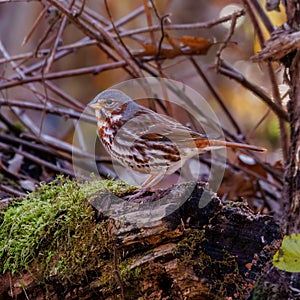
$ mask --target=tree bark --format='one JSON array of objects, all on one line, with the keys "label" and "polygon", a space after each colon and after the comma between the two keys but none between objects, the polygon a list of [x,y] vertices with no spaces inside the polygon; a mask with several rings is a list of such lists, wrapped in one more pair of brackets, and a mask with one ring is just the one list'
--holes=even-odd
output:
[{"label": "tree bark", "polygon": [[[287,234],[300,231],[300,173],[299,169],[300,159],[300,54],[299,49],[290,54],[293,56],[291,61],[289,60],[287,65],[286,65],[289,78],[290,90],[290,100],[288,104],[288,109],[290,125],[290,148],[288,162],[285,175],[285,185],[284,190],[285,206],[284,210],[287,222],[286,230]],[[287,22],[291,28],[299,28],[300,22],[300,13],[298,1],[288,0],[286,9],[287,13]]]}]

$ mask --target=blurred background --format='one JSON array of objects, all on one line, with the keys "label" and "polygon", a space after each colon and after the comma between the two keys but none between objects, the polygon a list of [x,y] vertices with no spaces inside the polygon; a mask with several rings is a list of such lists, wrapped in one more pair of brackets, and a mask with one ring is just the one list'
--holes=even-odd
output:
[{"label": "blurred background", "polygon": [[[17,55],[24,53],[34,52],[39,44],[41,49],[51,46],[59,22],[56,15],[58,11],[54,8],[50,8],[36,27],[28,39],[24,44],[24,38],[28,36],[34,24],[44,7],[39,1],[21,2],[11,1],[0,5],[0,39],[10,56]],[[186,35],[198,37],[203,37],[218,43],[212,46],[207,55],[196,57],[197,60],[226,103],[228,109],[243,129],[246,134],[250,132],[267,110],[266,106],[256,97],[244,88],[222,76],[218,75],[214,67],[216,53],[221,43],[225,40],[229,29],[230,21],[208,29],[172,30],[172,36],[179,37]],[[247,78],[267,91],[271,87],[265,75],[264,67],[251,63],[249,59],[259,47],[256,41],[252,26],[247,16],[242,16],[238,21],[232,40],[222,54],[224,58],[228,61]],[[182,1],[171,0],[169,1],[157,1],[156,5],[161,16],[168,14],[172,24],[181,24],[212,21],[242,8],[241,1]],[[84,104],[90,101],[98,92],[131,77],[121,68],[100,73],[95,76],[89,74],[73,77],[59,78],[54,81],[61,89]],[[196,71],[185,57],[178,57],[161,62],[164,75],[170,78],[184,82],[204,95],[214,108],[224,125],[229,127],[228,120],[222,116],[222,112]],[[96,65],[110,61],[105,53],[95,46],[87,46],[54,62],[51,67],[52,72],[86,67]],[[279,133],[275,118],[271,113],[253,134],[258,143],[276,151],[279,145]],[[143,5],[143,1],[108,1],[115,22]],[[72,24],[67,24],[60,42],[62,46],[77,42],[84,37],[80,29]],[[60,138],[65,139],[69,133],[63,121],[59,117],[53,123],[49,122],[43,129],[48,133],[56,135]],[[33,97],[26,87],[1,90],[4,97],[33,101]],[[148,26],[144,12],[123,26],[124,30],[128,30]],[[85,5],[94,12],[109,20],[103,1],[87,1]],[[8,63],[0,64],[1,76],[7,78],[15,73]],[[270,12],[273,23],[279,25],[284,24],[284,12]],[[130,39],[123,39],[129,47],[142,49],[141,45],[137,45]],[[16,61],[24,66],[33,64],[33,58],[25,59]],[[51,22],[58,23],[53,25],[48,36],[44,38],[45,30],[49,29]],[[152,23],[160,24],[152,10]],[[39,119],[40,111],[31,117]],[[157,42],[160,37],[160,32],[155,32]],[[149,38],[149,33],[143,35]],[[279,79],[281,70],[278,70]]]},{"label": "blurred background", "polygon": [[[23,131],[30,133],[30,137],[25,134],[22,138],[40,143],[49,149],[55,145],[53,154],[64,153],[67,162],[70,155],[67,144],[72,144],[74,129],[77,120],[87,104],[101,91],[119,82],[141,76],[161,76],[183,82],[203,95],[214,110],[229,135],[256,145],[268,148],[268,153],[261,158],[264,163],[274,165],[282,159],[278,118],[261,99],[235,81],[221,74],[217,69],[219,56],[249,81],[261,89],[272,99],[271,83],[265,65],[253,64],[249,58],[261,49],[249,15],[244,10],[244,1],[217,0],[209,1],[177,0],[151,1],[101,1],[91,0],[67,2],[47,1],[43,2],[37,1],[24,2],[16,1],[2,1],[0,5],[0,60],[1,120],[0,125],[4,133],[9,128],[8,124],[20,123]],[[284,7],[270,12],[265,10],[265,1],[257,1],[275,26],[281,26],[285,21]],[[193,49],[193,45],[199,46],[199,39],[189,44],[190,38],[202,38],[212,44],[203,52]],[[282,95],[287,91],[283,79],[283,70],[275,66],[277,79]],[[190,124],[190,117],[182,117],[181,111],[174,107],[171,115],[185,124]],[[226,113],[205,81],[206,78],[227,109]],[[87,132],[83,143],[93,143],[94,133]],[[205,77],[199,75],[199,71],[191,61],[191,56],[203,72]],[[240,13],[233,28],[232,16],[233,12]],[[159,48],[172,51],[170,57],[164,52],[157,54]],[[118,64],[125,57],[130,60],[131,65]],[[229,16],[227,21],[214,24],[215,20]],[[182,53],[176,55],[173,47],[178,47]],[[32,103],[33,107],[22,107],[22,103]],[[229,114],[238,126],[238,130],[230,119]],[[5,163],[6,170],[10,167],[11,163]],[[152,26],[156,27],[155,32],[148,29]],[[56,145],[57,140],[67,143]],[[262,25],[266,39],[268,34]],[[93,123],[92,114],[88,122]],[[163,112],[168,113],[167,105]],[[9,160],[14,157],[10,153]]]}]

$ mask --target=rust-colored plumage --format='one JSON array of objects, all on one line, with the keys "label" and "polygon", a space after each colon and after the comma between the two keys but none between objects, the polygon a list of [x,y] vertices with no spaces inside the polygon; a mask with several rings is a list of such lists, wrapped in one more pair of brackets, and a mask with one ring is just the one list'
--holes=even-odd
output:
[{"label": "rust-colored plumage", "polygon": [[127,167],[140,172],[150,174],[150,176],[142,186],[146,188],[154,185],[160,181],[164,176],[171,174],[181,167],[186,160],[196,155],[215,149],[224,147],[242,149],[257,151],[265,151],[265,149],[251,145],[210,139],[206,135],[198,133],[184,126],[172,118],[159,114],[149,109],[138,105],[129,97],[121,91],[111,89],[98,94],[93,101],[88,105],[95,110],[97,120],[98,134],[105,148],[112,158]]}]

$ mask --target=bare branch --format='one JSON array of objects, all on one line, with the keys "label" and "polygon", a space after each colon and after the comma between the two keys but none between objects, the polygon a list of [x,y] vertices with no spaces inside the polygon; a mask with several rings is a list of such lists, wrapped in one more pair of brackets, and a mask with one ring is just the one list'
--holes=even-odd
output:
[{"label": "bare branch", "polygon": [[204,81],[211,92],[224,111],[226,115],[237,132],[237,134],[241,134],[241,130],[239,126],[233,116],[229,111],[222,98],[210,82],[205,74],[199,65],[193,57],[190,58],[190,59],[193,65],[197,71],[198,73]]},{"label": "bare branch", "polygon": [[278,104],[273,102],[266,92],[265,92],[258,86],[250,82],[245,78],[243,74],[239,73],[237,70],[233,69],[230,65],[223,61],[222,62],[219,71],[221,74],[225,75],[230,78],[235,80],[239,83],[257,96],[270,107],[275,114],[279,116],[278,117],[284,119],[282,120],[288,121],[288,116],[286,112]]},{"label": "bare branch", "polygon": [[37,110],[41,111],[45,110],[47,113],[75,119],[80,119],[87,122],[95,124],[95,119],[93,115],[87,115],[80,112],[77,112],[72,109],[67,109],[59,107],[55,107],[53,106],[40,104],[31,102],[27,102],[16,100],[0,98],[0,105],[2,106],[15,107],[28,109],[33,110]]}]

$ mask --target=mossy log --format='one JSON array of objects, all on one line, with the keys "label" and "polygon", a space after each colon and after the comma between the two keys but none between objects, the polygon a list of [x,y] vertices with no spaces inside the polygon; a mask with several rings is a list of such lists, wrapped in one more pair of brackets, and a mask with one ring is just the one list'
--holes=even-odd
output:
[{"label": "mossy log", "polygon": [[[119,205],[124,205],[123,201],[117,203],[113,195],[103,191],[94,195],[88,199],[97,211],[96,215],[98,224],[106,223],[106,228],[111,234],[106,246],[108,250],[101,253],[96,267],[91,270],[87,270],[85,278],[62,285],[54,275],[41,285],[32,274],[18,275],[11,277],[7,271],[0,279],[3,284],[0,290],[0,298],[12,296],[21,299],[83,299],[247,299],[278,248],[282,236],[278,225],[268,216],[253,214],[244,202],[223,202],[215,196],[208,194],[210,199],[206,205],[199,205],[199,200],[205,191],[202,185],[194,186],[191,194],[186,201],[171,213],[161,219],[135,223],[134,219],[140,220],[143,213],[138,209],[125,221],[120,218],[112,219],[112,210]],[[186,185],[172,186],[169,197],[175,197],[182,194],[190,186]],[[152,195],[152,199],[147,198],[148,203],[155,201],[155,197],[166,193],[166,191]],[[125,201],[126,206],[138,206],[142,204]],[[104,208],[103,203],[108,204]]]}]

